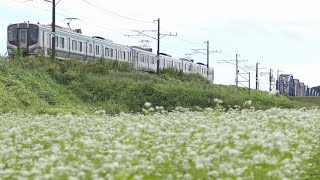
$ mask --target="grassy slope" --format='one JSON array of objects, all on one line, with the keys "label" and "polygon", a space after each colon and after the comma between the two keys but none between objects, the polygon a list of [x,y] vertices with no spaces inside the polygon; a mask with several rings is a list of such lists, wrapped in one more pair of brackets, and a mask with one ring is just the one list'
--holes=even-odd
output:
[{"label": "grassy slope", "polygon": [[293,97],[293,100],[298,101],[305,103],[309,103],[308,104],[320,106],[320,97],[317,97],[308,96],[304,97]]},{"label": "grassy slope", "polygon": [[69,112],[78,114],[85,113],[91,113],[97,110],[104,110],[108,113],[113,114],[121,112],[139,112],[145,102],[150,102],[155,106],[163,106],[166,110],[171,110],[178,106],[193,108],[202,107],[216,107],[215,97],[224,101],[223,106],[227,107],[237,105],[242,106],[245,101],[252,100],[252,105],[260,109],[265,109],[276,106],[291,108],[311,105],[292,100],[284,96],[279,96],[271,95],[265,92],[252,90],[249,96],[247,89],[233,86],[215,85],[211,85],[197,75],[190,75],[186,76],[178,72],[170,70],[166,71],[160,76],[151,74],[136,72],[131,72],[128,64],[124,63],[104,61],[100,61],[96,63],[88,63],[82,64],[71,61],[66,61],[51,63],[43,58],[19,58],[11,61],[4,60],[0,61],[0,111],[5,112],[11,111],[20,112],[45,113],[53,114],[58,113],[65,113]]}]

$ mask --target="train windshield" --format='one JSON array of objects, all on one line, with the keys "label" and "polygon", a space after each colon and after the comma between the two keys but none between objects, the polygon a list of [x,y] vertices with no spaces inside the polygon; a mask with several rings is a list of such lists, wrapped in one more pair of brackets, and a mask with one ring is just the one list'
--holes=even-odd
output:
[{"label": "train windshield", "polygon": [[28,39],[28,43],[29,45],[33,45],[37,43],[38,43],[39,31],[39,27],[36,25],[30,24],[28,30],[29,31],[28,34],[29,35]]},{"label": "train windshield", "polygon": [[18,38],[17,34],[18,26],[16,25],[10,25],[8,28],[8,40],[9,44],[15,45],[16,46],[18,45],[18,41],[17,36]]}]

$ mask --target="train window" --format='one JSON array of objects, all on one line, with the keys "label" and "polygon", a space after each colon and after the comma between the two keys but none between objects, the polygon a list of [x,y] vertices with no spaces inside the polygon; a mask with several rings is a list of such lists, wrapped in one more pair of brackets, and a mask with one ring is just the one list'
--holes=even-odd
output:
[{"label": "train window", "polygon": [[106,57],[109,57],[109,48],[107,48],[105,49]]},{"label": "train window", "polygon": [[96,45],[96,55],[99,55],[99,45]]},{"label": "train window", "polygon": [[62,37],[60,37],[60,46],[63,50],[65,47],[65,39]]},{"label": "train window", "polygon": [[104,56],[104,47],[102,45],[101,50],[101,55]]},{"label": "train window", "polygon": [[8,40],[10,44],[18,46],[16,45],[18,45],[17,36],[17,25],[10,25],[8,28]]},{"label": "train window", "polygon": [[92,44],[89,44],[89,53],[92,54],[93,52],[93,48]]},{"label": "train window", "polygon": [[77,51],[77,41],[73,40],[72,41],[72,49],[73,51]]},{"label": "train window", "polygon": [[59,47],[59,37],[57,36],[56,35],[55,39],[56,43],[55,41],[56,44],[56,47]]},{"label": "train window", "polygon": [[20,30],[19,31],[20,35],[19,42],[23,43],[21,44],[26,44],[27,42],[27,35],[26,37],[27,33],[27,30],[26,29],[22,29]]},{"label": "train window", "polygon": [[82,52],[83,49],[82,44],[83,46],[82,42],[78,41],[79,43],[79,52]]}]

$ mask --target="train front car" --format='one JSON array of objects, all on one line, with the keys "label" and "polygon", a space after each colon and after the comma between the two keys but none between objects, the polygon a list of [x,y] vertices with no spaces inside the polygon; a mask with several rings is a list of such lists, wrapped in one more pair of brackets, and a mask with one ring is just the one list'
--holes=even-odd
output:
[{"label": "train front car", "polygon": [[20,23],[16,24],[12,24],[8,26],[7,31],[7,50],[9,55],[12,56],[17,55],[17,53],[21,53],[24,55],[35,55],[41,52],[41,49],[39,45],[39,26],[35,24],[23,23]]}]

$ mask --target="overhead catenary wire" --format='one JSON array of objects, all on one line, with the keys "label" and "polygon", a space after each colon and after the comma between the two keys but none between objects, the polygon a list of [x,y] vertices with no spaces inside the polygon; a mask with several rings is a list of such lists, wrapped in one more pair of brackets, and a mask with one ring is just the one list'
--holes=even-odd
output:
[{"label": "overhead catenary wire", "polygon": [[[110,25],[103,23],[98,23],[100,24],[94,23],[92,23],[89,19],[82,16],[78,16],[80,19],[82,23],[94,25],[96,27],[97,27],[102,30],[108,29],[109,30],[115,30],[111,28],[110,29]],[[183,48],[186,50],[182,50],[177,48],[169,47],[171,46],[166,43],[164,43],[163,42],[162,47],[168,50],[173,50],[181,53],[184,54],[188,53],[188,48]],[[112,13],[111,11],[109,12],[108,12],[119,17],[132,21],[143,23],[153,24],[153,22],[143,21],[128,17],[115,13]],[[31,7],[42,10],[43,11],[50,12],[51,10],[52,9],[47,9],[39,7],[40,6],[33,5],[29,3],[25,3],[17,0],[12,0],[14,1]],[[83,1],[90,4],[96,8],[102,9],[101,8],[91,0],[81,0]],[[70,17],[64,13],[55,13],[61,17],[64,17],[61,19],[64,19]],[[179,39],[186,42],[194,44],[193,43],[193,42],[186,40],[185,40],[182,38],[178,37],[177,39]],[[200,56],[192,55],[195,57],[200,60],[201,62],[203,58],[198,57]],[[135,37],[131,37],[138,40],[142,40],[142,38]],[[126,34],[118,31],[119,34],[124,35]],[[127,30],[131,30],[128,28],[123,28],[123,29]],[[103,10],[107,12],[108,11],[103,8],[102,7]],[[165,31],[168,31],[164,29],[162,29]]]},{"label": "overhead catenary wire", "polygon": [[148,21],[140,20],[125,16],[111,11],[104,8],[98,4],[94,3],[95,2],[90,2],[90,0],[81,0],[84,2],[88,4],[104,11],[110,14],[126,19],[133,21],[144,23],[154,24],[153,23],[152,21]]}]

